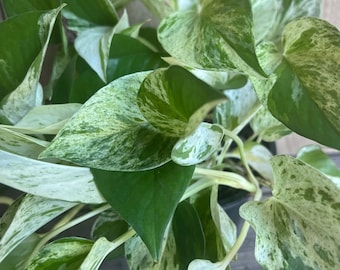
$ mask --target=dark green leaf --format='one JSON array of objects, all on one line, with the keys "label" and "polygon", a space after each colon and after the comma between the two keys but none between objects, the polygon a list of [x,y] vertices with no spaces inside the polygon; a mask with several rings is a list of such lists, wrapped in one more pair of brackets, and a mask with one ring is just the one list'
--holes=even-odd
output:
[{"label": "dark green leaf", "polygon": [[340,108],[339,104],[340,96],[340,32],[335,27],[324,21],[314,18],[305,18],[293,21],[286,26],[283,36],[284,52],[284,58],[275,71],[277,79],[270,92],[268,100],[268,105],[269,109],[273,115],[291,129],[300,134],[328,146],[340,149]]},{"label": "dark green leaf", "polygon": [[111,0],[99,0],[95,1],[89,0],[82,0],[80,5],[79,1],[69,0],[63,0],[68,5],[63,12],[63,16],[67,17],[68,23],[68,27],[74,30],[79,29],[85,27],[96,25],[102,25],[113,26],[118,22],[118,18],[114,7]]},{"label": "dark green leaf", "polygon": [[263,202],[249,202],[242,206],[240,210],[241,216],[250,222],[256,231],[256,260],[266,269],[318,269],[337,270],[339,265],[340,251],[340,189],[327,177],[300,160],[287,156],[277,156],[272,159],[274,175],[274,183],[273,196]]},{"label": "dark green leaf", "polygon": [[248,0],[234,0],[230,1],[218,0],[213,1],[203,0],[198,4],[190,9],[181,10],[171,15],[162,21],[158,29],[158,33],[159,39],[165,49],[174,57],[188,65],[199,68],[218,70],[225,70],[236,69],[257,76],[265,76],[265,75],[258,63],[256,55],[252,30],[252,19],[251,6]]},{"label": "dark green leaf", "polygon": [[203,232],[201,223],[197,212],[193,206],[187,201],[184,201],[177,206],[172,222],[172,227],[175,239],[178,259],[179,259],[180,268],[181,270],[186,269],[191,261],[198,258],[203,258],[205,254],[205,237]]},{"label": "dark green leaf", "polygon": [[149,124],[142,115],[137,105],[137,93],[142,81],[149,72],[141,72],[122,77],[114,81],[100,90],[87,101],[83,106],[62,129],[51,144],[41,155],[41,157],[56,157],[76,163],[85,166],[106,170],[121,171],[130,171],[143,170],[157,167],[169,161],[172,149],[177,139],[164,136]]},{"label": "dark green leaf", "polygon": [[4,9],[5,9],[7,17],[11,17],[17,15],[31,11],[46,10],[57,8],[60,4],[61,0],[47,0],[43,1],[39,0],[3,0]]},{"label": "dark green leaf", "polygon": [[166,66],[166,64],[161,58],[161,54],[153,51],[147,47],[138,40],[134,38],[125,35],[117,34],[113,37],[111,45],[110,54],[108,63],[107,72],[108,81],[114,80],[121,76],[136,72],[149,70],[157,68]]},{"label": "dark green leaf", "polygon": [[91,249],[93,245],[93,241],[85,239],[79,238],[64,238],[55,241],[45,246],[33,259],[30,264],[27,268],[27,270],[33,270],[56,269],[63,269],[68,270],[79,269],[79,267],[82,263]]},{"label": "dark green leaf", "polygon": [[138,94],[138,104],[141,111],[148,122],[158,129],[162,133],[168,136],[175,137],[182,137],[187,136],[194,131],[197,127],[204,119],[207,113],[219,103],[225,99],[225,96],[212,88],[209,85],[198,79],[187,70],[178,66],[171,66],[167,69],[160,69],[155,71],[146,77],[142,84]]},{"label": "dark green leaf", "polygon": [[164,234],[169,222],[172,217],[176,207],[191,179],[193,173],[194,167],[183,167],[170,162],[158,168],[149,171],[133,172],[113,172],[97,170],[92,170],[98,188],[105,198],[110,204],[133,228],[138,233],[145,243],[154,259],[158,259],[160,256]]}]

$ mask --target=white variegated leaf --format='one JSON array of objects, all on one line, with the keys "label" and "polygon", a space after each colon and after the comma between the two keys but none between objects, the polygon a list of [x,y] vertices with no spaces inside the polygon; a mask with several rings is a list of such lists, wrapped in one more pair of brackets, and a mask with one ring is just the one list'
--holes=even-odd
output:
[{"label": "white variegated leaf", "polygon": [[103,203],[105,201],[100,194],[93,180],[93,176],[88,168],[69,166],[49,163],[31,159],[6,152],[0,150],[0,183],[25,192],[28,193],[39,196],[44,196],[45,198],[56,199],[72,202],[79,202],[93,204]]},{"label": "white variegated leaf", "polygon": [[[77,204],[74,203],[58,200],[49,199],[37,196],[27,194],[20,202],[12,219],[10,224],[4,224],[3,221],[6,215],[0,219],[0,235],[2,235],[0,242],[0,262],[17,246],[25,239],[44,225]],[[6,227],[4,232],[2,227]],[[5,223],[9,223],[7,219]]]},{"label": "white variegated leaf", "polygon": [[13,126],[9,126],[2,125],[0,126],[8,129],[26,134],[49,134],[56,135],[66,122],[81,106],[81,104],[73,103],[69,103],[67,104],[57,104],[37,106],[30,111],[17,123]]},{"label": "white variegated leaf", "polygon": [[162,135],[152,126],[148,123],[139,110],[137,103],[137,94],[141,84],[144,79],[149,72],[141,72],[122,77],[114,81],[96,92],[66,124],[49,146],[41,155],[42,158],[50,157],[54,157],[66,160],[87,167],[91,167],[105,170],[118,171],[130,171],[151,169],[159,166],[169,161],[172,148],[176,141],[176,139],[169,138]]},{"label": "white variegated leaf", "polygon": [[266,269],[317,269],[334,270],[338,269],[340,254],[340,189],[326,176],[300,160],[287,156],[277,156],[272,159],[272,164],[274,172],[274,183],[273,196],[262,202],[248,202],[240,208],[240,215],[254,227],[256,234],[256,242],[255,255],[258,262]]},{"label": "white variegated leaf", "polygon": [[[82,261],[90,251],[93,245],[93,241],[87,239],[79,238],[62,238],[48,244],[40,250],[40,252],[35,256],[26,269],[28,270],[45,269],[80,269],[76,267],[81,265]],[[89,269],[93,268],[86,268]]]},{"label": "white variegated leaf", "polygon": [[223,128],[218,125],[206,123],[201,123],[196,130],[192,134],[185,138],[179,140],[175,145],[172,151],[171,157],[173,161],[181,165],[185,166],[197,164],[202,162],[208,158],[221,146],[221,142],[224,135]]},{"label": "white variegated leaf", "polygon": [[30,158],[37,159],[39,155],[50,143],[30,136],[19,133],[9,129],[7,129],[0,125],[0,150],[8,151],[9,152],[23,156],[29,157]]},{"label": "white variegated leaf", "polygon": [[261,77],[265,75],[258,63],[255,53],[254,43],[252,29],[252,23],[251,4],[246,0],[235,0],[229,1],[215,0],[213,6],[209,0],[202,0],[198,5],[194,5],[194,8],[182,10],[173,13],[162,21],[158,29],[158,37],[164,48],[174,57],[188,65],[197,68],[217,70],[229,70],[233,69],[242,71],[257,76]]}]

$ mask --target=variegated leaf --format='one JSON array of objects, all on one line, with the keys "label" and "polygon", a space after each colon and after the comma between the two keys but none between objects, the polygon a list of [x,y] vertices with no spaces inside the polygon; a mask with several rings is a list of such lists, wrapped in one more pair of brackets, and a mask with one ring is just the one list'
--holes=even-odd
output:
[{"label": "variegated leaf", "polygon": [[39,155],[50,143],[27,135],[26,135],[7,129],[0,125],[0,150],[8,151],[9,152],[30,158],[37,159]]},{"label": "variegated leaf", "polygon": [[17,123],[13,126],[0,125],[0,127],[19,132],[26,134],[49,134],[56,135],[66,122],[74,113],[80,109],[81,105],[82,104],[72,103],[66,104],[55,104],[38,106],[34,108],[30,111]]},{"label": "variegated leaf", "polygon": [[223,128],[218,125],[214,124],[205,123],[201,123],[198,127],[192,134],[185,138],[180,139],[175,145],[172,151],[171,157],[174,162],[183,166],[194,165],[204,161],[208,158],[221,146],[221,142],[224,135]]},{"label": "variegated leaf", "polygon": [[171,66],[167,69],[158,69],[146,77],[142,84],[138,94],[138,104],[140,109],[147,121],[155,127],[162,133],[171,137],[185,137],[192,133],[204,119],[209,111],[224,100],[225,96],[194,76],[184,68],[177,66]]},{"label": "variegated leaf", "polygon": [[265,0],[251,0],[254,19],[254,32],[255,38],[258,43],[262,41],[271,41],[276,44],[280,44],[281,39],[281,35],[286,24],[295,18],[312,16],[317,18],[320,14],[321,8],[321,0],[275,0],[271,1]]},{"label": "variegated leaf", "polygon": [[93,241],[87,239],[77,238],[63,238],[50,243],[43,248],[33,259],[29,265],[26,269],[28,270],[45,269],[78,269],[84,259],[90,251],[93,245]]},{"label": "variegated leaf", "polygon": [[251,6],[248,0],[235,0],[229,1],[215,0],[213,4],[208,0],[202,0],[190,9],[181,10],[164,19],[161,23],[158,29],[158,37],[164,48],[174,57],[192,67],[217,70],[227,70],[234,69],[242,71],[252,75],[261,77],[265,75],[258,63],[255,51],[252,29],[252,21]]},{"label": "variegated leaf", "polygon": [[322,151],[321,147],[317,145],[308,145],[310,146],[306,146],[299,150],[297,154],[297,158],[303,161],[317,169],[323,173],[328,177],[340,188],[340,168],[338,168],[335,162],[331,159],[329,155]]},{"label": "variegated leaf", "polygon": [[[40,11],[27,13],[19,16],[5,22],[9,29],[20,26],[20,20],[24,21],[28,17],[33,17],[29,20],[35,20],[39,27],[36,39],[43,43],[41,50],[33,61],[22,82],[8,95],[0,102],[0,122],[5,122],[13,124],[17,123],[28,111],[37,106],[42,104],[43,94],[42,87],[39,82],[43,62],[55,22],[58,15],[63,6],[45,13]],[[9,63],[4,62],[3,65],[8,67]]]},{"label": "variegated leaf", "polygon": [[72,202],[79,202],[93,204],[99,204],[105,201],[100,194],[95,185],[92,174],[88,168],[75,167],[49,163],[35,160],[5,152],[0,150],[0,183],[25,192],[28,193],[39,196],[44,196],[45,198],[56,199]]},{"label": "variegated leaf", "polygon": [[266,269],[317,269],[334,270],[338,269],[340,254],[340,189],[329,179],[318,171],[301,161],[288,156],[275,156],[272,161],[274,173],[274,183],[273,196],[263,202],[249,202],[241,207],[240,213],[243,218],[249,221],[256,231],[256,246],[255,255],[258,262]]},{"label": "variegated leaf", "polygon": [[284,31],[283,36],[284,58],[280,64],[275,70],[275,75],[278,77],[270,92],[268,99],[268,108],[274,116],[292,130],[306,137],[317,141],[323,144],[331,147],[340,149],[340,108],[339,104],[340,96],[340,33],[338,29],[325,21],[315,18],[303,18],[291,22],[287,25]]},{"label": "variegated leaf", "polygon": [[[0,220],[0,235],[2,235],[0,242],[0,262],[17,246],[25,239],[44,225],[77,204],[74,203],[58,200],[49,199],[37,196],[30,195],[28,194],[17,204],[12,205],[16,208],[10,223],[9,225],[7,219],[5,224],[3,219],[6,219],[6,213]],[[11,211],[11,206],[8,211]]]},{"label": "variegated leaf", "polygon": [[41,154],[40,158],[55,157],[70,161],[83,166],[115,171],[127,171],[144,170],[160,166],[170,160],[171,150],[177,139],[166,137],[159,132],[146,121],[139,109],[137,103],[137,92],[142,82],[149,72],[141,72],[122,77],[118,79],[96,92],[71,119],[57,135],[50,146]]}]

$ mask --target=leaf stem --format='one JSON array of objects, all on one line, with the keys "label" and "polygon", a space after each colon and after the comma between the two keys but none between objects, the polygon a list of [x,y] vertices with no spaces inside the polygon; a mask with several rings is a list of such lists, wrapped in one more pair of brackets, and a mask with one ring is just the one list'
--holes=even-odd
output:
[{"label": "leaf stem", "polygon": [[197,167],[196,166],[195,173],[198,174],[203,175],[208,177],[209,178],[214,180],[214,183],[228,186],[239,189],[242,189],[252,193],[256,192],[256,186],[252,183],[251,183],[243,177],[240,175],[235,173],[215,170]]},{"label": "leaf stem", "polygon": [[2,204],[10,206],[14,201],[12,198],[5,196],[0,196],[0,204]]},{"label": "leaf stem", "polygon": [[256,187],[255,191],[258,191],[256,190],[260,189],[258,180],[256,179],[251,170],[246,159],[245,151],[244,149],[244,145],[242,141],[237,135],[230,131],[226,129],[224,129],[224,134],[229,137],[233,139],[238,146],[241,160],[246,170],[250,180],[255,187]]}]

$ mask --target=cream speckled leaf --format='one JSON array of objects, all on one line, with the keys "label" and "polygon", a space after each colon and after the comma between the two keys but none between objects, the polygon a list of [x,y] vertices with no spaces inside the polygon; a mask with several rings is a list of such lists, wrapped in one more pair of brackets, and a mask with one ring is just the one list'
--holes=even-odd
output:
[{"label": "cream speckled leaf", "polygon": [[315,18],[304,18],[293,21],[286,26],[283,36],[284,54],[284,58],[281,63],[276,69],[277,80],[273,86],[268,98],[268,107],[272,114],[291,129],[304,136],[331,147],[340,149],[340,78],[340,34],[339,30],[330,24],[322,20]]},{"label": "cream speckled leaf", "polygon": [[251,0],[254,19],[254,33],[257,43],[263,41],[271,41],[275,43],[275,44],[279,44],[281,40],[281,35],[285,25],[290,21],[296,18],[309,16],[318,17],[320,13],[321,0],[274,0],[270,1],[266,0]]},{"label": "cream speckled leaf", "polygon": [[27,135],[26,135],[7,129],[0,125],[0,149],[6,151],[23,156],[35,159],[37,159],[39,155],[50,143]]},{"label": "cream speckled leaf", "polygon": [[259,65],[256,57],[252,29],[252,21],[251,6],[248,0],[234,0],[230,1],[216,0],[212,1],[206,0],[201,0],[199,5],[194,8],[187,10],[182,10],[174,13],[162,21],[158,29],[158,37],[164,48],[174,57],[192,67],[217,70],[226,70],[235,69],[260,77],[265,75]]},{"label": "cream speckled leaf", "polygon": [[175,137],[182,137],[190,135],[204,119],[209,111],[218,104],[225,100],[225,96],[197,78],[185,69],[178,66],[171,66],[167,69],[158,69],[145,78],[141,86],[138,96],[138,104],[141,111],[148,122],[158,129],[162,133],[168,136]]},{"label": "cream speckled leaf", "polygon": [[93,241],[87,239],[79,238],[62,238],[48,244],[40,250],[40,251],[33,259],[30,264],[27,268],[27,270],[46,269],[78,269],[83,260],[89,252],[93,245]]},{"label": "cream speckled leaf", "polygon": [[[39,37],[33,37],[39,39],[40,39],[43,45],[41,50],[34,60],[27,72],[25,77],[18,87],[1,101],[0,106],[0,121],[5,118],[9,123],[14,124],[18,122],[26,113],[36,106],[41,105],[43,100],[43,89],[39,82],[43,62],[49,42],[56,19],[60,11],[63,7],[63,5],[58,8],[45,13],[40,12],[32,12],[31,14],[32,18],[35,14],[39,15],[37,23],[40,28],[39,33]],[[20,16],[15,18],[20,19]],[[2,63],[7,65],[6,63]]]},{"label": "cream speckled leaf", "polygon": [[204,161],[208,158],[221,146],[221,142],[224,135],[223,128],[218,125],[206,123],[201,123],[195,131],[188,137],[180,139],[175,145],[172,151],[171,157],[174,162],[183,166],[194,165]]},{"label": "cream speckled leaf", "polygon": [[81,104],[73,103],[69,103],[67,104],[55,104],[38,106],[34,108],[30,111],[14,126],[10,126],[0,125],[0,127],[19,132],[26,134],[49,134],[56,135],[66,122],[81,106]]},{"label": "cream speckled leaf", "polygon": [[138,107],[137,102],[137,93],[141,83],[145,77],[150,72],[141,72],[119,78],[95,93],[70,120],[58,134],[51,144],[41,155],[42,158],[50,157],[54,157],[73,162],[82,166],[115,171],[130,171],[150,169],[160,166],[170,160],[171,150],[177,139],[167,137],[161,134],[145,120]]},{"label": "cream speckled leaf", "polygon": [[334,270],[338,269],[340,254],[340,189],[336,187],[334,183],[318,171],[301,161],[288,156],[277,156],[272,159],[272,164],[275,176],[274,183],[273,196],[263,202],[249,202],[242,206],[240,212],[241,216],[250,222],[256,231],[256,246],[255,255],[258,262],[266,269],[315,269]]},{"label": "cream speckled leaf", "polygon": [[74,203],[58,200],[49,199],[31,195],[26,195],[22,200],[19,205],[15,205],[17,208],[13,218],[9,226],[3,223],[3,219],[7,215],[0,219],[0,235],[2,235],[0,242],[0,261],[26,238],[47,223],[77,204]]},{"label": "cream speckled leaf", "polygon": [[[42,196],[46,198],[62,200],[72,202],[79,202],[93,204],[99,204],[105,202],[105,201],[99,192],[93,180],[93,176],[88,168],[75,167],[49,163],[35,160],[8,153],[0,150],[0,183],[33,195]],[[75,194],[74,190],[78,190]]]}]

